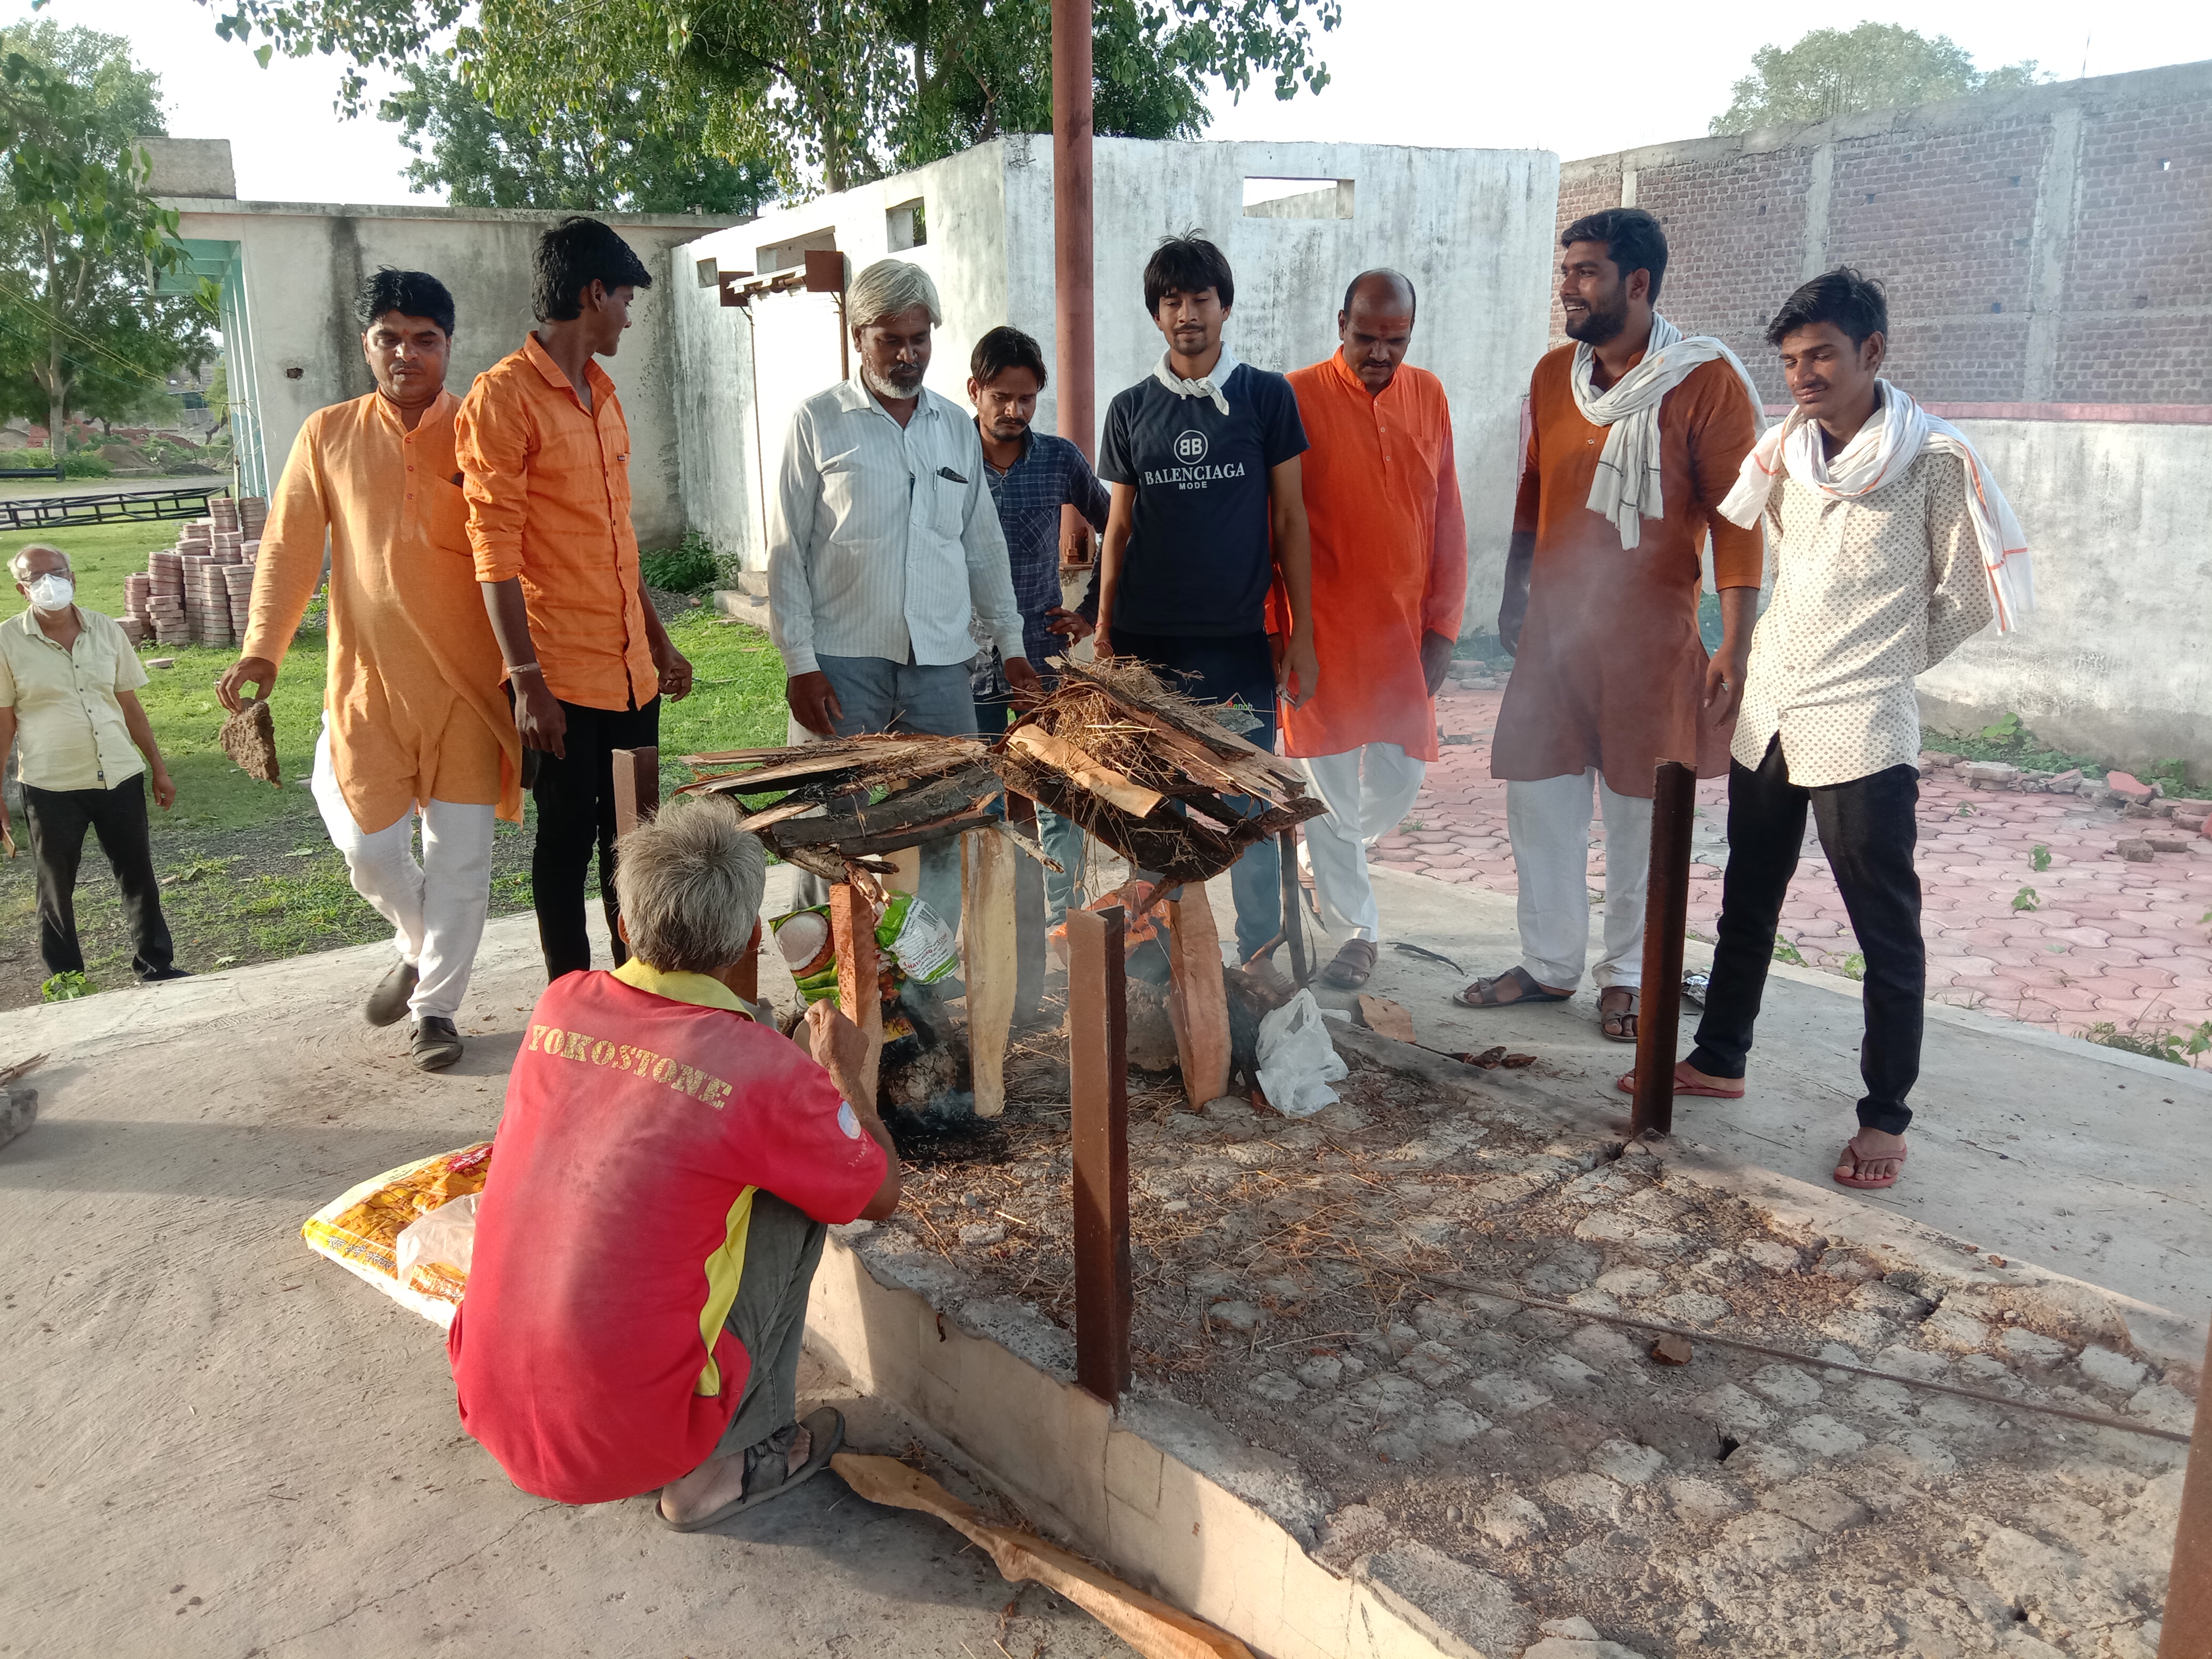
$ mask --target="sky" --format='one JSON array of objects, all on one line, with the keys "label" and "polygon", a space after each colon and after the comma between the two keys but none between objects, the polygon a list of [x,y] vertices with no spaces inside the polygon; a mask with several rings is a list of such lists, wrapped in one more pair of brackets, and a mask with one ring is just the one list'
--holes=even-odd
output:
[{"label": "sky", "polygon": [[[2173,5],[2091,13],[2075,0],[1929,0],[1831,15],[1786,14],[1748,0],[1707,0],[1675,10],[1643,0],[1587,0],[1564,14],[1537,5],[1479,4],[1471,0],[1345,0],[1346,23],[1321,43],[1334,78],[1324,92],[1280,104],[1263,88],[1237,103],[1218,95],[1210,137],[1547,149],[1567,159],[1703,135],[1759,46],[1789,43],[1810,27],[1877,21],[1951,36],[1985,69],[2031,58],[2062,78],[2100,75],[2212,58],[2212,7]],[[38,15],[128,35],[140,63],[160,72],[175,137],[230,138],[240,196],[250,199],[372,203],[434,202],[410,192],[402,173],[410,157],[392,126],[369,118],[342,122],[331,110],[338,69],[329,58],[275,59],[264,71],[244,46],[216,37],[213,11],[193,0],[52,0]],[[30,16],[28,0],[0,0],[0,20]]]}]

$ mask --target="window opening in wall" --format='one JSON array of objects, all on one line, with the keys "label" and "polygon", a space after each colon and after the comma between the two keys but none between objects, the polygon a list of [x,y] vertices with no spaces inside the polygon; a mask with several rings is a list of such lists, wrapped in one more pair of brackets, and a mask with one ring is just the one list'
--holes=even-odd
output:
[{"label": "window opening in wall", "polygon": [[804,265],[805,252],[811,251],[835,251],[836,247],[836,230],[830,228],[811,232],[785,242],[761,246],[757,249],[755,270],[763,276]]},{"label": "window opening in wall", "polygon": [[1354,216],[1354,179],[1254,176],[1244,179],[1243,201],[1244,216],[1281,219],[1352,219]]},{"label": "window opening in wall", "polygon": [[926,245],[927,240],[924,198],[919,197],[889,208],[886,212],[887,244],[890,250],[895,252]]},{"label": "window opening in wall", "polygon": [[2011,175],[2009,180],[2010,185],[2017,187],[2021,183],[2022,175]]},{"label": "window opening in wall", "polygon": [[1763,216],[1767,211],[1767,205],[1764,204],[1760,204],[1758,209],[1758,215]]},{"label": "window opening in wall", "polygon": [[1991,303],[1990,309],[1991,313],[2001,313],[2004,308],[2002,301]]}]

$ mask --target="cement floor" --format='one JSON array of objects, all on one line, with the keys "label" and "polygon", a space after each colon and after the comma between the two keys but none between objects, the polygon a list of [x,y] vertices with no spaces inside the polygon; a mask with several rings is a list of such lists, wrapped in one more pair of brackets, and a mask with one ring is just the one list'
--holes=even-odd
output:
[{"label": "cement floor", "polygon": [[[9,1430],[0,1447],[0,1655],[925,1655],[982,1659],[999,1651],[1073,1659],[1128,1651],[1085,1616],[1032,1585],[1018,1598],[982,1556],[933,1519],[865,1504],[833,1476],[711,1534],[682,1538],[660,1529],[643,1500],[572,1510],[520,1494],[459,1427],[439,1333],[304,1248],[301,1219],[358,1178],[491,1132],[522,1012],[541,985],[533,926],[528,916],[494,923],[461,1027],[477,1036],[455,1071],[428,1079],[405,1061],[404,1029],[370,1030],[356,1012],[385,947],[347,951],[0,1016],[0,1057],[45,1053],[40,1121],[0,1152],[0,1382]],[[901,1452],[914,1437],[899,1418],[864,1400],[844,1402],[860,1449]]]},{"label": "cement floor", "polygon": [[[2110,1050],[2015,1021],[1930,1002],[1908,1171],[1893,1189],[1850,1196],[1980,1245],[2168,1309],[2200,1325],[2212,1315],[2212,1191],[2178,1150],[2196,1141],[2212,1102],[2212,1073]],[[1382,869],[1375,873],[1386,942],[1369,989],[1407,1007],[1421,1043],[1450,1052],[1504,1043],[1541,1057],[1531,1073],[1487,1073],[1498,1088],[1547,1090],[1626,1114],[1613,1080],[1632,1065],[1633,1047],[1606,1042],[1597,1026],[1595,991],[1586,987],[1571,1003],[1482,1012],[1455,1009],[1446,999],[1474,975],[1498,973],[1519,957],[1512,897],[1471,886]],[[1837,1150],[1854,1130],[1862,1015],[1858,984],[1827,973],[1777,964],[1769,984],[1744,1101],[1677,1100],[1676,1133],[1744,1161],[1827,1188]],[[1418,945],[1453,958],[1463,971],[1391,950],[1389,940]],[[1697,1011],[1685,1009],[1680,1052],[1689,1052]],[[1323,1003],[1349,1008],[1351,995],[1322,991]],[[1212,896],[1226,919],[1226,891]],[[1693,941],[1691,961],[1710,958]]]}]

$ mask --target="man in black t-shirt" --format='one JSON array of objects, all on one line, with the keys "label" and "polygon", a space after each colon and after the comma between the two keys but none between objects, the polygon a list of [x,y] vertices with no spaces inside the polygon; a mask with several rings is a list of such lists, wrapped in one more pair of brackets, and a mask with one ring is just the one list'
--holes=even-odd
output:
[{"label": "man in black t-shirt", "polygon": [[[1242,703],[1260,723],[1245,735],[1261,749],[1275,749],[1277,693],[1297,707],[1313,695],[1318,675],[1310,614],[1310,551],[1298,457],[1308,448],[1294,394],[1285,377],[1238,362],[1221,342],[1233,299],[1233,274],[1218,248],[1190,235],[1162,242],[1145,269],[1146,304],[1168,348],[1150,378],[1115,396],[1109,409],[1097,473],[1111,486],[1111,507],[1102,553],[1096,652],[1140,659],[1186,693],[1210,702]],[[1281,932],[1279,850],[1273,840],[1253,845],[1231,871],[1239,957],[1266,979],[1275,980],[1270,945]],[[1269,643],[1269,593],[1279,582],[1291,617],[1279,651]],[[1260,804],[1238,797],[1234,804],[1256,812]]]}]

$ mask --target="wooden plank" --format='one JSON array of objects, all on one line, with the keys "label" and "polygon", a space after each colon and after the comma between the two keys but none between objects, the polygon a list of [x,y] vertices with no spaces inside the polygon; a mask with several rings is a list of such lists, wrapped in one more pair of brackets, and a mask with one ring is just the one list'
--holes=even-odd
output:
[{"label": "wooden plank", "polygon": [[961,932],[975,1115],[983,1118],[995,1118],[1005,1110],[1004,1065],[1015,1000],[1017,933],[1013,863],[1019,856],[994,827],[972,831],[962,837],[963,885]]},{"label": "wooden plank", "polygon": [[[1036,1018],[1041,1006],[1048,959],[1043,869],[1036,858],[1024,855],[1015,860],[1017,981],[1013,1016],[1016,1024],[1025,1025]],[[1021,839],[1017,852],[1038,847],[1039,833],[1035,802],[1011,790],[1006,795],[1006,818],[1009,833]]]},{"label": "wooden plank", "polygon": [[1656,763],[1646,905],[1646,925],[1630,1137],[1650,1132],[1671,1133],[1690,866],[1696,781],[1695,769],[1675,761]]},{"label": "wooden plank", "polygon": [[868,1048],[860,1082],[872,1108],[875,1103],[883,1036],[881,999],[873,908],[848,882],[833,884],[830,894],[830,915],[837,968],[841,1009],[868,1038]]},{"label": "wooden plank", "polygon": [[1129,1381],[1129,1334],[1132,1304],[1128,1189],[1124,912],[1117,907],[1103,911],[1071,910],[1067,921],[1069,951],[1068,1030],[1071,1077],[1073,1229],[1079,1383],[1111,1405]]},{"label": "wooden plank", "polygon": [[1187,1099],[1195,1110],[1226,1093],[1231,1059],[1231,1043],[1219,939],[1204,882],[1185,882],[1180,899],[1167,902],[1173,984],[1168,1007],[1175,1027]]},{"label": "wooden plank", "polygon": [[659,804],[659,749],[653,747],[611,750],[617,838],[631,831],[656,815]]},{"label": "wooden plank", "polygon": [[1033,724],[1017,728],[1007,738],[1009,747],[1023,750],[1043,764],[1050,766],[1096,796],[1139,817],[1146,817],[1159,805],[1164,798],[1160,793],[1138,785],[1068,740],[1049,734]]},{"label": "wooden plank", "polygon": [[1254,1659],[1251,1650],[1235,1637],[1115,1578],[1079,1556],[1024,1531],[992,1524],[976,1510],[948,1492],[927,1475],[890,1457],[842,1451],[832,1459],[831,1468],[859,1496],[873,1504],[932,1514],[959,1531],[990,1556],[1006,1582],[1035,1581],[1089,1613],[1144,1659]]},{"label": "wooden plank", "polygon": [[759,1001],[758,980],[758,952],[766,930],[764,923],[757,922],[756,927],[738,963],[735,983],[731,988],[748,1003]]},{"label": "wooden plank", "polygon": [[1295,827],[1282,830],[1278,836],[1285,933],[1289,949],[1292,984],[1302,988],[1308,983],[1309,973],[1305,946],[1304,904],[1297,854],[1298,838]]}]

